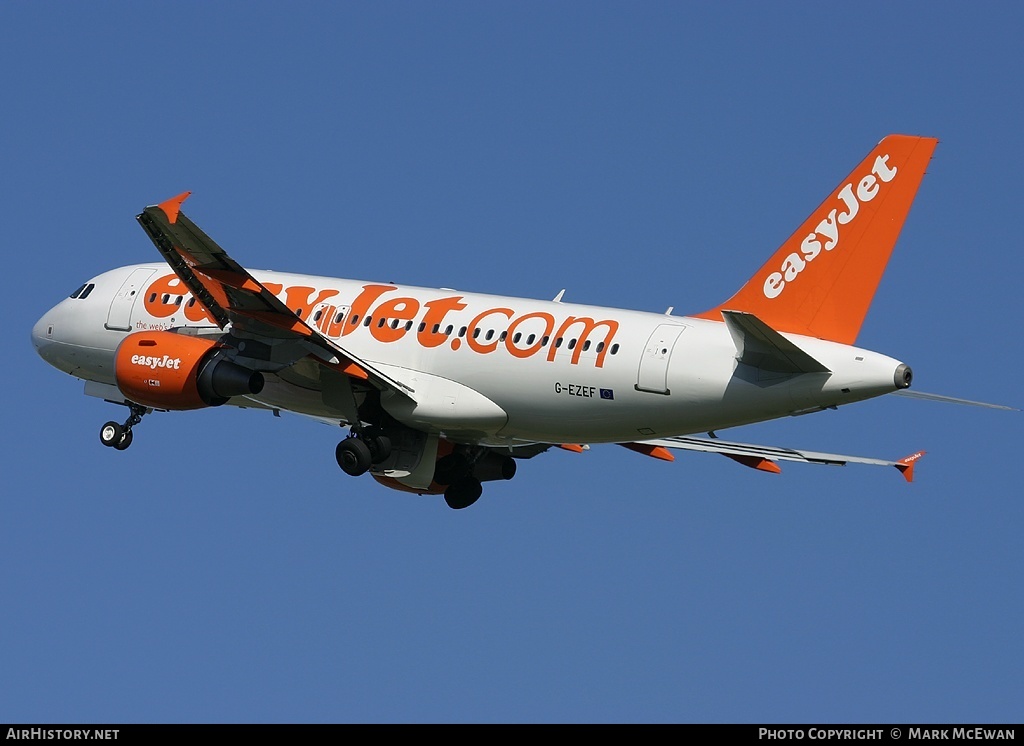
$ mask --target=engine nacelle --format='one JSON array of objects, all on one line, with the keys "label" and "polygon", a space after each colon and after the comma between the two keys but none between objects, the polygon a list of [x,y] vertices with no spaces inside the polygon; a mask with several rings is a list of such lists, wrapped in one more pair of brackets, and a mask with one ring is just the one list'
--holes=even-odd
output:
[{"label": "engine nacelle", "polygon": [[503,480],[510,480],[515,476],[517,468],[515,460],[510,456],[489,452],[475,462],[472,468],[472,476],[481,482]]},{"label": "engine nacelle", "polygon": [[115,380],[120,391],[129,399],[142,405],[159,409],[185,410],[222,405],[234,396],[259,393],[265,384],[262,374],[239,365],[228,359],[222,346],[214,340],[162,331],[148,331],[129,334],[119,345],[115,358]]}]

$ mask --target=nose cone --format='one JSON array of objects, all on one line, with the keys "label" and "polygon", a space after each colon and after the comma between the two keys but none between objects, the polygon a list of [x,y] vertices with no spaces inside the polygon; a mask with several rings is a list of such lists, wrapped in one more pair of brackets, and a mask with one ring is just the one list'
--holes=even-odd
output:
[{"label": "nose cone", "polygon": [[49,363],[53,364],[52,356],[48,356],[48,351],[52,352],[55,340],[53,338],[54,331],[53,314],[52,308],[38,320],[33,327],[31,333],[32,343],[39,355]]}]

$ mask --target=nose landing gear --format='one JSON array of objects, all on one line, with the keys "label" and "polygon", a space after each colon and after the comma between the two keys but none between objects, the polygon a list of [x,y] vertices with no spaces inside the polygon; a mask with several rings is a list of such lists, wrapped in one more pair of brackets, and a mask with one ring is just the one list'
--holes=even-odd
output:
[{"label": "nose landing gear", "polygon": [[126,403],[130,410],[130,417],[122,424],[112,421],[108,421],[100,429],[100,440],[103,445],[122,452],[131,445],[133,439],[132,428],[141,422],[142,418],[148,411],[145,407],[132,403]]}]

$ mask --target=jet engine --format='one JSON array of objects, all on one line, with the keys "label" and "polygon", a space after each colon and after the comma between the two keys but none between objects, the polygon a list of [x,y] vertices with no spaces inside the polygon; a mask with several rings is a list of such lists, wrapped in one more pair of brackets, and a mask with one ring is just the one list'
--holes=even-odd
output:
[{"label": "jet engine", "polygon": [[130,333],[117,348],[114,367],[117,386],[128,399],[144,406],[167,410],[186,410],[222,405],[234,396],[259,393],[263,389],[264,379],[262,374],[239,365],[228,358],[225,347],[214,340],[162,331]]}]

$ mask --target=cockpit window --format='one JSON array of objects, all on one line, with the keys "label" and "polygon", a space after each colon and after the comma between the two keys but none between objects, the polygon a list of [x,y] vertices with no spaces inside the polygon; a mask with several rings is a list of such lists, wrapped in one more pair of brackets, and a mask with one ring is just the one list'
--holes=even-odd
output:
[{"label": "cockpit window", "polygon": [[86,283],[81,286],[72,293],[69,297],[72,299],[84,299],[91,293],[95,286],[93,283]]}]

